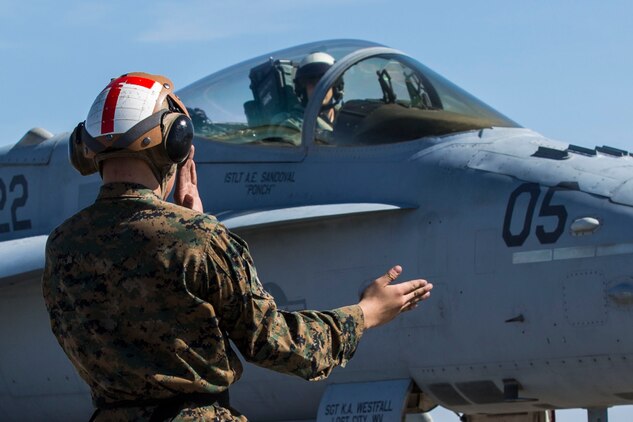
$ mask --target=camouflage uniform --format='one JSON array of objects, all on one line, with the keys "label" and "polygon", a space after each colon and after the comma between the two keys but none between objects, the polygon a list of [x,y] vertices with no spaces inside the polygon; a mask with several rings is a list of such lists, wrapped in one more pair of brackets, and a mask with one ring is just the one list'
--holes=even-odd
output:
[{"label": "camouflage uniform", "polygon": [[[262,288],[245,242],[231,233],[213,217],[163,201],[150,190],[136,184],[114,183],[103,186],[95,203],[72,217],[52,232],[47,243],[43,290],[54,334],[81,376],[90,386],[94,403],[98,407],[117,402],[171,397],[189,393],[216,393],[224,391],[241,376],[243,366],[229,344],[230,338],[247,360],[277,371],[296,375],[309,380],[324,379],[336,365],[344,365],[353,355],[364,326],[362,311],[357,304],[325,312],[307,311],[290,313],[278,310],[272,297]],[[247,420],[219,404],[204,406],[188,403],[174,420]],[[155,407],[150,405],[102,410],[96,420],[147,420]]]}]

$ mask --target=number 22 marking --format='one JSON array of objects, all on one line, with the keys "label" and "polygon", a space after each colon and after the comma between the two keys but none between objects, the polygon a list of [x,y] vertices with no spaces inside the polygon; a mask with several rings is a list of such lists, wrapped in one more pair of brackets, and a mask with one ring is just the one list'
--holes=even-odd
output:
[{"label": "number 22 marking", "polygon": [[[28,198],[28,184],[24,175],[15,175],[11,180],[9,187],[10,193],[14,193],[19,186],[21,189],[21,195],[13,199],[11,206],[11,222],[14,231],[31,229],[31,219],[19,220],[17,214],[18,209],[26,205]],[[4,210],[7,200],[7,187],[2,179],[0,179],[0,211]],[[9,232],[11,228],[9,222],[0,223],[0,234]]]}]

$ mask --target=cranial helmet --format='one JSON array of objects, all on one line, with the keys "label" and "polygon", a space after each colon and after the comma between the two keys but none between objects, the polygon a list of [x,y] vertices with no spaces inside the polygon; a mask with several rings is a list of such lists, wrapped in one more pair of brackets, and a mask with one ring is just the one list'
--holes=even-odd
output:
[{"label": "cranial helmet", "polygon": [[[307,55],[299,64],[295,76],[294,82],[295,86],[295,93],[305,108],[308,101],[306,86],[309,83],[316,85],[320,79],[332,66],[336,60],[329,54],[322,52],[317,52]],[[334,85],[333,90],[333,102],[332,106],[339,102],[342,97],[343,91],[343,85],[342,80]]]},{"label": "cranial helmet", "polygon": [[101,169],[100,165],[106,159],[125,156],[142,159],[148,163],[164,192],[166,183],[175,170],[175,165],[183,162],[188,156],[193,138],[193,125],[185,106],[173,92],[173,85],[170,80],[162,76],[143,73],[128,73],[111,81],[96,98],[85,121],[80,123],[74,130],[69,143],[69,154],[72,165],[83,175],[92,174]]}]

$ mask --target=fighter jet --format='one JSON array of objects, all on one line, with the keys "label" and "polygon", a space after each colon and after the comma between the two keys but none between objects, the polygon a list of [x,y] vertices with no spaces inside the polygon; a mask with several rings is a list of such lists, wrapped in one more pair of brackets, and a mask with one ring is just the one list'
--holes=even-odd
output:
[{"label": "fighter jet", "polygon": [[[633,324],[633,159],[627,151],[606,146],[588,147],[552,140],[509,119],[402,52],[366,41],[334,40],[303,45],[257,57],[211,75],[178,91],[193,117],[199,183],[205,208],[249,243],[262,281],[284,309],[325,309],[354,303],[367,283],[395,263],[404,266],[403,278],[424,277],[434,283],[432,299],[390,324],[366,333],[352,361],[322,382],[308,382],[248,365],[243,379],[231,388],[232,404],[255,421],[365,421],[412,420],[438,405],[469,416],[467,420],[550,420],[554,409],[587,408],[589,421],[606,421],[608,407],[633,403],[633,337],[627,331]],[[0,149],[0,351],[0,420],[87,420],[92,410],[89,392],[52,336],[40,288],[45,241],[52,228],[95,199],[100,182],[98,176],[82,177],[68,164],[69,133],[54,135],[34,128],[14,145]],[[336,61],[319,80],[309,101],[302,106],[295,88],[297,65],[314,51],[330,54]],[[335,117],[329,129],[318,123],[324,107],[334,108]],[[335,89],[335,103],[323,102]],[[293,116],[301,125],[285,124]]]}]

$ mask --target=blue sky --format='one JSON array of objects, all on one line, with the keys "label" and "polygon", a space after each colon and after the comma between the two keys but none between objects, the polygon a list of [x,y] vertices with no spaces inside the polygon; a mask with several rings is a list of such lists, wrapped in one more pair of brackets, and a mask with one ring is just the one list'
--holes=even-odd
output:
[{"label": "blue sky", "polygon": [[0,78],[4,90],[1,106],[0,145],[16,142],[30,127],[41,126],[54,133],[71,130],[78,121],[83,120],[95,96],[110,78],[132,70],[168,74],[179,88],[243,59],[300,43],[332,38],[356,38],[373,40],[403,50],[521,124],[553,138],[585,146],[608,145],[624,148],[633,147],[633,136],[629,130],[631,110],[629,99],[633,97],[633,26],[630,22],[633,4],[625,1],[506,1],[340,0],[301,1],[271,0],[192,1],[174,2],[80,1],[0,0]]},{"label": "blue sky", "polygon": [[[0,0],[0,78],[2,86],[0,145],[15,143],[31,127],[40,126],[54,133],[69,131],[85,116],[95,96],[112,77],[135,70],[168,75],[179,88],[234,63],[258,55],[297,44],[331,38],[369,39],[404,51],[516,121],[552,138],[585,146],[606,145],[633,150],[633,134],[630,129],[633,92],[633,2],[621,0],[605,1],[562,0],[558,1],[458,0],[433,1],[415,0],[300,0],[292,2],[284,0],[201,0],[174,2],[156,0],[151,2],[112,0],[105,2],[89,1]],[[612,410],[610,421],[633,420],[633,411],[625,408]],[[559,413],[557,421],[584,420],[584,411]],[[445,412],[434,417],[439,422],[458,420]]]}]

